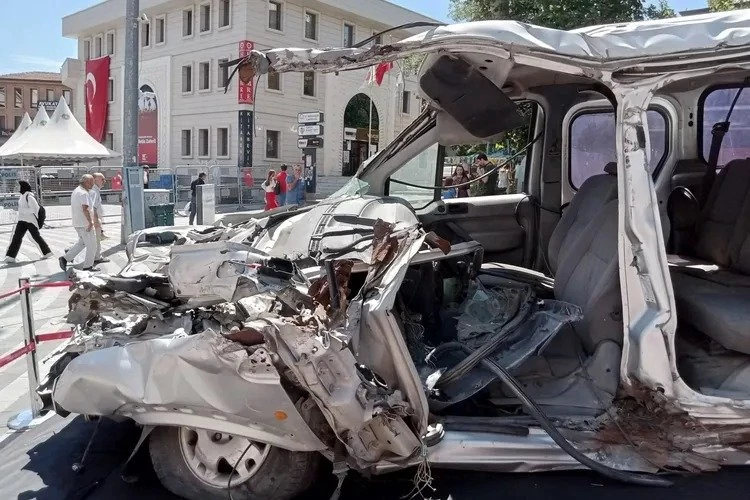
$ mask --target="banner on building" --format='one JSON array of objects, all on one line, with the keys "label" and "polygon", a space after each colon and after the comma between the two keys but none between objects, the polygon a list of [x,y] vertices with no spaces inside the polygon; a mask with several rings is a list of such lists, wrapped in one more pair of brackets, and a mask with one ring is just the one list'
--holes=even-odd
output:
[{"label": "banner on building", "polygon": [[248,110],[240,110],[238,113],[238,168],[242,169],[252,167],[253,147],[253,130],[254,126],[253,117],[253,112]]},{"label": "banner on building", "polygon": [[139,108],[138,123],[138,165],[156,166],[158,162],[158,119],[157,100],[156,95],[150,86],[145,85],[140,88],[138,104]]},{"label": "banner on building", "polygon": [[108,110],[109,92],[110,56],[105,56],[100,58],[88,60],[85,64],[86,77],[85,82],[85,105],[86,127],[87,132],[96,140],[100,142],[104,139]]},{"label": "banner on building", "polygon": [[[254,98],[254,83],[252,80],[246,84],[244,83],[238,78],[238,104],[253,104]],[[239,57],[244,57],[250,54],[254,48],[254,42],[245,40],[239,42]]]}]

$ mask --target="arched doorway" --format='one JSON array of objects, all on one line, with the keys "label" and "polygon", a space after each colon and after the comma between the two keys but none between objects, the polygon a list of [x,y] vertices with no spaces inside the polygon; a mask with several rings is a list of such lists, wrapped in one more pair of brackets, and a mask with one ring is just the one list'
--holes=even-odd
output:
[{"label": "arched doorway", "polygon": [[360,93],[351,98],[345,109],[344,116],[344,145],[342,175],[347,176],[354,175],[362,163],[372,154],[378,150],[379,138],[379,116],[378,111],[370,97],[363,93]]},{"label": "arched doorway", "polygon": [[143,84],[140,88],[138,104],[139,105],[138,126],[138,162],[140,165],[156,167],[158,163],[158,122],[157,99],[156,94],[151,86]]}]

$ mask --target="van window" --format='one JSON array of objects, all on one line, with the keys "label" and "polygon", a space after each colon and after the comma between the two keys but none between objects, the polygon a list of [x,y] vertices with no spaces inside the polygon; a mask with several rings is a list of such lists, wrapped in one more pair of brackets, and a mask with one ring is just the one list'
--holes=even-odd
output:
[{"label": "van window", "polygon": [[[724,165],[733,159],[750,157],[750,89],[744,89],[735,106],[730,119],[731,125],[723,140],[718,162],[718,166]],[[699,106],[700,113],[699,120],[701,128],[700,135],[702,156],[704,160],[708,161],[712,138],[711,132],[714,124],[725,120],[732,102],[737,94],[739,87],[728,88],[715,88],[705,93]]]},{"label": "van window", "polygon": [[[572,188],[577,189],[591,176],[603,173],[606,164],[617,160],[616,156],[615,119],[613,111],[597,111],[595,112],[585,112],[575,117],[572,123],[570,132],[569,177]],[[650,143],[650,171],[654,173],[668,153],[667,146],[668,129],[665,115],[656,110],[648,110],[647,115]]]}]

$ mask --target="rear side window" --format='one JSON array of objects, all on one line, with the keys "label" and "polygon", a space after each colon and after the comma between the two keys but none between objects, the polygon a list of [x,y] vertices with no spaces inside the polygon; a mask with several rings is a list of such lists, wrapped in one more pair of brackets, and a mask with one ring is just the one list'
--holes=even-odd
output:
[{"label": "rear side window", "polygon": [[[569,174],[570,183],[574,189],[578,189],[588,177],[603,173],[606,164],[617,160],[616,156],[615,117],[612,111],[585,112],[575,117],[571,125],[570,136]],[[657,110],[648,110],[647,115],[651,150],[650,171],[654,172],[667,155],[667,122],[665,116]]]},{"label": "rear side window", "polygon": [[[731,126],[723,140],[718,162],[718,166],[724,165],[733,159],[750,157],[750,89],[745,89],[740,96],[730,118]],[[704,94],[700,107],[701,141],[701,149],[704,160],[708,161],[712,138],[711,132],[714,124],[725,120],[732,102],[737,94],[739,87],[732,88],[715,88]]]}]

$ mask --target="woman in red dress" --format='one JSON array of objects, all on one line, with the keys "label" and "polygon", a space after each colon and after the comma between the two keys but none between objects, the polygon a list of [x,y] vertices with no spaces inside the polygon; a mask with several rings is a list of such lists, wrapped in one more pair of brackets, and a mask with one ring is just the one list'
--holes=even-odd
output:
[{"label": "woman in red dress", "polygon": [[265,193],[265,199],[266,201],[265,210],[270,210],[278,207],[277,197],[276,197],[278,189],[278,183],[275,177],[275,170],[269,170],[267,177],[262,186]]}]

